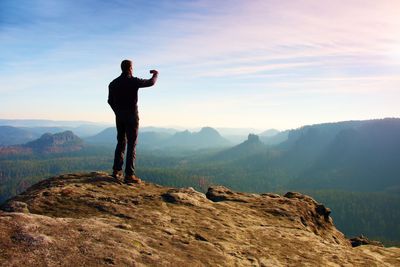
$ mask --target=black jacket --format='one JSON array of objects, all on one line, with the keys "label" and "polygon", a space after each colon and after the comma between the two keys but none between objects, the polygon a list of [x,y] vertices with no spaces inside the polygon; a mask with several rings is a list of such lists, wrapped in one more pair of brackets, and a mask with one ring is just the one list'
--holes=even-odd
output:
[{"label": "black jacket", "polygon": [[142,79],[135,77],[130,76],[124,73],[121,74],[121,75],[112,81],[109,85],[109,89],[108,102],[111,107],[116,114],[120,112],[131,112],[137,115],[138,90],[143,87],[149,87],[154,85],[157,79],[157,75],[153,75],[152,79]]}]

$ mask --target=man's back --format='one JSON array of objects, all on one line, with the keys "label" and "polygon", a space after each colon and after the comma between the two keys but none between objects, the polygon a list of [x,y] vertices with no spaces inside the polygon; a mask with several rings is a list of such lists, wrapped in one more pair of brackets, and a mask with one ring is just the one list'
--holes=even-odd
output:
[{"label": "man's back", "polygon": [[156,78],[146,79],[142,79],[135,77],[130,76],[123,73],[118,77],[111,82],[109,86],[109,93],[108,102],[114,111],[115,112],[122,111],[126,111],[137,112],[138,93],[138,89],[144,87],[149,87],[155,84]]}]

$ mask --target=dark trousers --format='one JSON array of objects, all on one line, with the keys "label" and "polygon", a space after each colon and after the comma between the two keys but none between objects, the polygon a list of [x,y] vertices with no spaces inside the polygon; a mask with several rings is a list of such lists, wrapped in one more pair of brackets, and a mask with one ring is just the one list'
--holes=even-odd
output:
[{"label": "dark trousers", "polygon": [[135,175],[136,144],[137,142],[138,130],[139,122],[138,115],[132,112],[120,112],[116,113],[117,143],[115,151],[113,170],[117,171],[121,171],[123,166],[125,149],[127,150],[125,170],[125,175]]}]

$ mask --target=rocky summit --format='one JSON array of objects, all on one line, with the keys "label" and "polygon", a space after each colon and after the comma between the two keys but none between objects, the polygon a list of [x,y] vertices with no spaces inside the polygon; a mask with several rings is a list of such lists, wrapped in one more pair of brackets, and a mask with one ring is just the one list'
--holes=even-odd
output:
[{"label": "rocky summit", "polygon": [[222,186],[211,187],[205,195],[190,188],[170,188],[144,182],[138,185],[125,185],[105,173],[94,172],[83,174],[71,174],[50,178],[39,183],[4,204],[0,213],[0,266],[207,266],[400,266],[400,248],[387,248],[371,245],[352,247],[351,243],[333,224],[329,209],[306,195],[291,192],[283,196],[275,194],[249,194],[234,192]]}]

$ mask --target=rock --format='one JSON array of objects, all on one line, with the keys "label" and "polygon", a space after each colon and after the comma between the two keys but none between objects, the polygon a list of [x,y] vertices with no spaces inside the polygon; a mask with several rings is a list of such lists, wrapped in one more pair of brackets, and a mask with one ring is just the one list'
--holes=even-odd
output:
[{"label": "rock", "polygon": [[42,234],[35,234],[17,231],[11,237],[12,241],[16,243],[20,243],[29,247],[40,246],[48,245],[52,243],[52,239],[47,236]]},{"label": "rock", "polygon": [[370,240],[362,235],[359,235],[361,236],[351,238],[349,239],[351,243],[352,247],[357,247],[363,245],[371,245],[381,247],[383,247],[383,244],[381,242],[377,241]]},{"label": "rock", "polygon": [[191,205],[196,206],[204,206],[204,204],[208,204],[210,202],[203,193],[201,193],[195,190],[191,187],[188,188],[171,189],[166,192],[166,193],[162,195],[163,199],[167,202],[174,203]]},{"label": "rock", "polygon": [[2,210],[10,212],[14,212],[29,213],[28,205],[26,203],[18,201],[11,201],[13,202],[8,202],[4,204],[1,208]]},{"label": "rock", "polygon": [[196,233],[194,236],[196,240],[208,242],[207,237],[206,239],[203,235]]},{"label": "rock", "polygon": [[315,209],[318,214],[324,216],[325,219],[328,220],[329,220],[329,216],[331,212],[331,210],[330,209],[325,207],[325,206],[321,204],[317,204]]},{"label": "rock", "polygon": [[314,199],[309,196],[296,192],[287,192],[284,196],[284,197],[292,199],[295,198],[300,199],[313,204],[317,204],[317,203]]},{"label": "rock", "polygon": [[42,181],[7,202],[0,212],[0,266],[184,266],[188,265],[201,266],[400,266],[400,249],[365,245],[353,248],[350,242],[334,225],[328,208],[309,197],[295,192],[286,193],[285,197],[274,194],[250,194],[235,192],[223,186],[211,186],[206,195],[191,188],[172,188],[159,186],[146,182],[132,186],[117,183],[106,173],[94,172],[90,173],[67,174]]},{"label": "rock", "polygon": [[273,198],[281,198],[281,196],[277,194],[271,193],[264,193],[260,195],[263,196]]},{"label": "rock", "polygon": [[247,202],[246,198],[247,198],[245,194],[240,193],[231,191],[231,190],[223,186],[211,186],[213,187],[209,187],[207,192],[206,195],[207,198],[214,202],[226,201]]},{"label": "rock", "polygon": [[319,215],[323,216],[326,221],[329,221],[330,219],[329,214],[330,216],[331,211],[330,209],[325,207],[323,204],[317,203],[314,199],[309,196],[296,192],[288,192],[283,196],[290,199],[298,199],[306,202],[313,206],[315,206],[315,212]]}]

